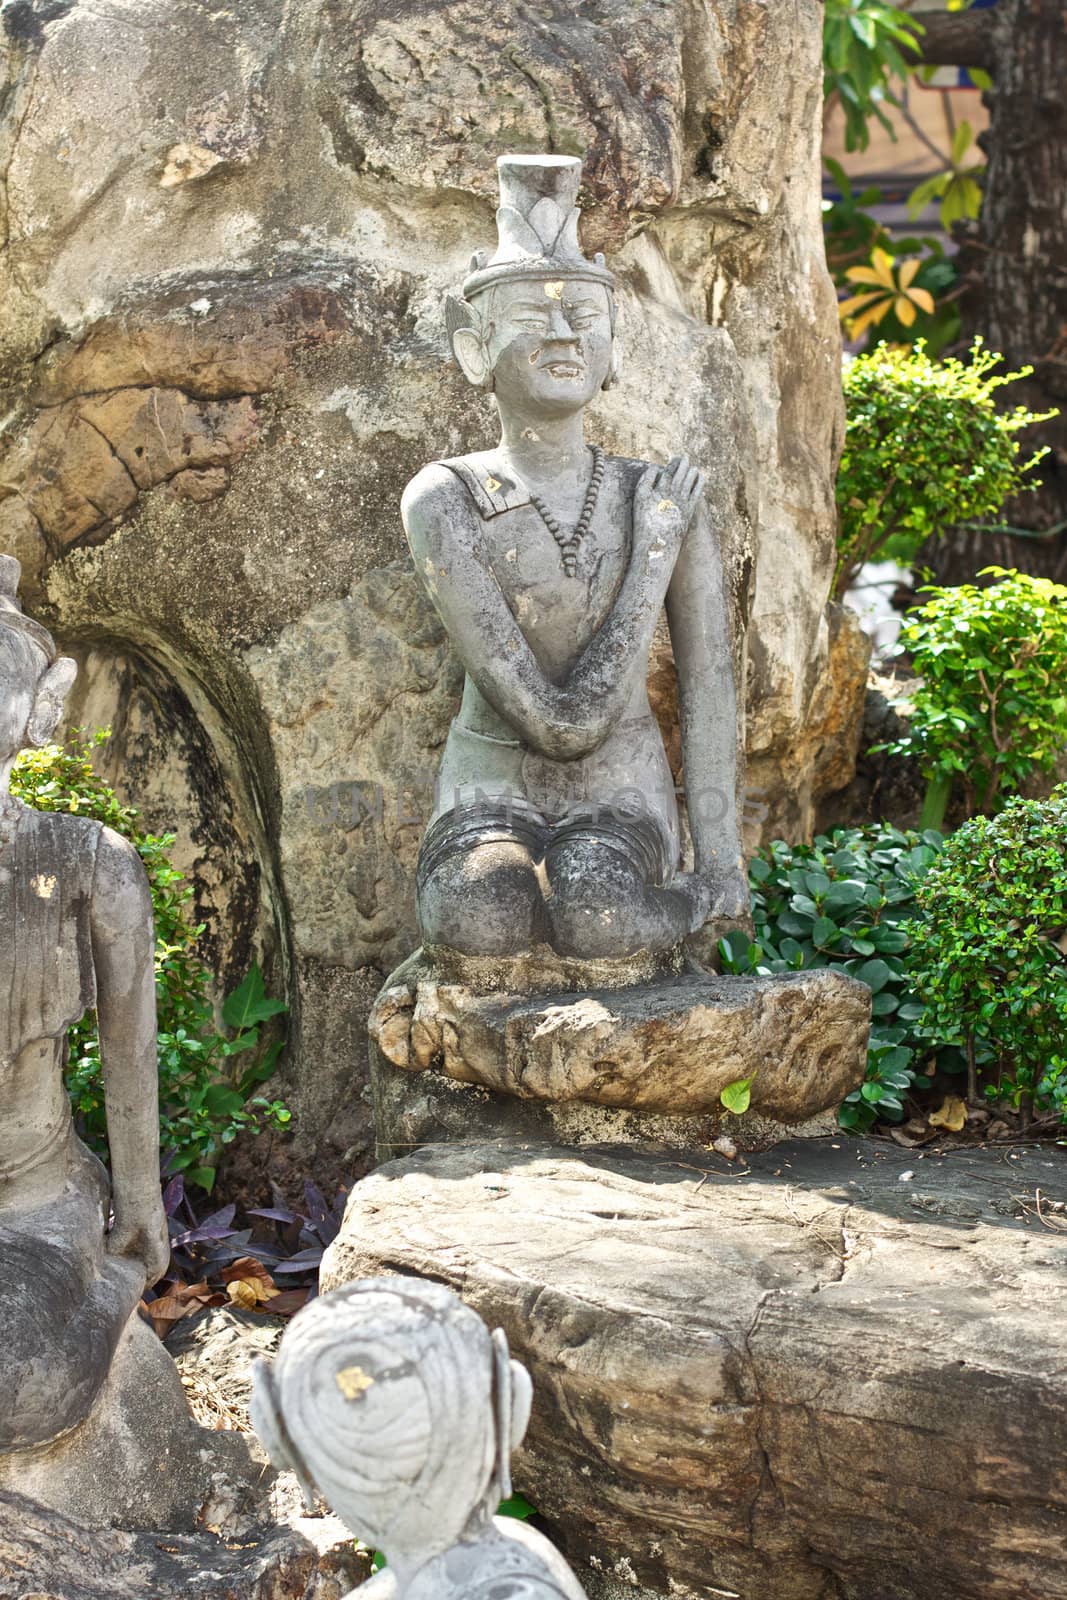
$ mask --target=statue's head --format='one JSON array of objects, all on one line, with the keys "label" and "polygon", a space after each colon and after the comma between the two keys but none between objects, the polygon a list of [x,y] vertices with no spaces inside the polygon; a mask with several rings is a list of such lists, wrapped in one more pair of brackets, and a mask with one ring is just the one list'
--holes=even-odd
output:
[{"label": "statue's head", "polygon": [[295,1470],[306,1495],[320,1494],[354,1533],[401,1567],[450,1549],[474,1518],[487,1520],[510,1491],[509,1457],[526,1432],[532,1389],[526,1369],[510,1359],[504,1333],[493,1332],[447,1288],[422,1280],[396,1277],[363,1280],[316,1299],[293,1319],[273,1363],[256,1363],[251,1420],[277,1467]]},{"label": "statue's head", "polygon": [[43,626],[23,614],[17,596],[21,567],[14,557],[0,554],[0,761],[8,761],[26,745],[40,746],[50,741],[61,718],[65,697],[77,673],[75,661],[57,655],[53,638]]},{"label": "statue's head", "polygon": [[460,299],[450,298],[445,309],[455,358],[471,384],[492,389],[501,408],[531,415],[565,415],[583,409],[601,388],[610,386],[615,376],[613,277],[599,253],[590,261],[581,254],[577,232],[581,162],[570,156],[505,156],[498,159],[501,205],[497,212],[499,246],[492,259],[476,252]]}]

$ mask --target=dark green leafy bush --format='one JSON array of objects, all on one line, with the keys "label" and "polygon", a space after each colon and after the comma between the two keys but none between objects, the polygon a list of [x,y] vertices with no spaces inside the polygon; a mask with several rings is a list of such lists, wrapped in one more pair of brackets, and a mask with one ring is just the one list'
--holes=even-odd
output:
[{"label": "dark green leafy bush", "polygon": [[910,561],[924,539],[952,525],[997,514],[1004,500],[1028,488],[1027,475],[1047,451],[1023,456],[1017,436],[1022,429],[1047,418],[1021,408],[997,409],[997,391],[1032,370],[996,375],[1003,357],[985,350],[977,338],[966,364],[954,358],[932,361],[921,339],[909,350],[880,345],[850,362],[843,375],[847,418],[845,444],[837,482],[838,562],[834,580],[835,594],[843,594],[863,564],[879,554]]},{"label": "dark green leafy bush", "polygon": [[988,813],[1036,774],[1052,772],[1058,752],[1067,744],[1067,586],[992,566],[985,571],[1001,580],[987,587],[926,588],[927,601],[909,612],[899,643],[922,680],[911,701],[907,735],[884,748],[918,758],[928,786],[922,824],[936,828],[943,818],[954,780],[962,784],[968,814],[979,808]]},{"label": "dark green leafy bush", "polygon": [[975,817],[951,836],[919,885],[916,904],[921,917],[911,924],[909,966],[925,1008],[920,1022],[932,1036],[961,1046],[968,1058],[969,1094],[974,1099],[980,1075],[986,1097],[1009,1104],[1027,1119],[1032,1108],[1067,1119],[1067,813],[1067,787],[1059,787],[1047,801],[1012,800],[996,818]]},{"label": "dark green leafy bush", "polygon": [[915,833],[882,827],[865,829],[839,829],[806,845],[792,846],[776,840],[750,862],[755,941],[736,931],[719,943],[724,972],[771,974],[830,966],[860,979],[872,988],[873,1023],[866,1082],[848,1097],[838,1116],[842,1127],[865,1132],[878,1117],[899,1122],[904,1114],[903,1095],[914,1083],[918,1055],[930,1048],[917,1027],[925,1010],[915,991],[908,967],[918,884],[937,859],[943,842],[936,832]]},{"label": "dark green leafy bush", "polygon": [[[183,1173],[187,1181],[211,1190],[219,1154],[242,1130],[285,1126],[291,1115],[283,1103],[255,1096],[255,1089],[273,1074],[282,1043],[261,1047],[262,1024],[287,1009],[283,1002],[266,997],[260,972],[255,965],[222,1007],[222,1026],[217,1025],[208,994],[214,980],[195,950],[202,927],[191,925],[186,911],[192,891],[168,859],[174,835],[153,836],[141,830],[137,809],[123,805],[93,768],[91,754],[109,735],[99,730],[90,741],[24,751],[15,763],[11,791],[37,810],[78,813],[102,822],[133,842],[147,870],[155,920],[161,1149],[170,1171]],[[94,1013],[71,1029],[67,1084],[81,1135],[100,1155],[107,1157],[103,1085]]]}]

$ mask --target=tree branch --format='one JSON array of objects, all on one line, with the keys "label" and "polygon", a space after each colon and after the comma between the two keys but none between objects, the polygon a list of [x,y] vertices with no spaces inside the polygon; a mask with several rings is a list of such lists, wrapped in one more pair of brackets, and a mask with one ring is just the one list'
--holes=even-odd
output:
[{"label": "tree branch", "polygon": [[905,56],[914,56],[925,65],[973,66],[992,71],[995,64],[992,35],[992,21],[987,11],[958,13],[919,11],[909,13],[909,20],[923,25],[924,31],[913,50],[902,46]]}]

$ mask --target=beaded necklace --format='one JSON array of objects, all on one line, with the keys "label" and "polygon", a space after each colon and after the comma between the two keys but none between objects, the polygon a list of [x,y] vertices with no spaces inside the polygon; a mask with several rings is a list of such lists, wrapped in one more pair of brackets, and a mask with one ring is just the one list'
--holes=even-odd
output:
[{"label": "beaded necklace", "polygon": [[578,555],[581,544],[589,531],[596,508],[605,468],[605,458],[602,450],[596,445],[592,447],[593,463],[592,472],[580,515],[571,533],[566,535],[559,522],[540,497],[531,491],[529,500],[539,514],[560,549],[564,574],[570,577],[576,576]]}]

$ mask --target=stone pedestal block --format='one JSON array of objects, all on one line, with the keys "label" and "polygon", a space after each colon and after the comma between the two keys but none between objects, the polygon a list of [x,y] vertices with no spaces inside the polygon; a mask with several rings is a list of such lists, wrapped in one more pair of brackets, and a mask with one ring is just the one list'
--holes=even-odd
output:
[{"label": "stone pedestal block", "polygon": [[845,1137],[789,1143],[737,1165],[697,1153],[672,1159],[624,1149],[571,1151],[516,1143],[426,1149],[378,1171],[354,1189],[344,1226],[322,1269],[324,1290],[370,1273],[419,1274],[453,1286],[492,1326],[500,1324],[535,1382],[534,1422],[515,1466],[515,1485],[538,1507],[592,1595],[649,1594],[683,1600],[975,1600],[1062,1600],[1067,1594],[1067,1293],[1059,1218],[1067,1193],[1061,1156],[1048,1150],[955,1152],[942,1158]]},{"label": "stone pedestal block", "polygon": [[[416,956],[393,976],[377,1000],[370,1022],[379,1153],[396,1154],[420,1143],[471,1137],[471,1133],[554,1138],[563,1143],[649,1141],[679,1146],[707,1145],[725,1131],[745,1148],[763,1148],[792,1126],[823,1134],[835,1126],[831,1112],[864,1077],[871,1005],[870,990],[856,980],[824,970],[770,978],[719,977],[693,971],[668,973],[621,985],[506,994],[492,988],[492,973],[439,971]],[[750,1079],[751,1108],[740,1118],[725,1114],[720,1097],[726,1086]]]}]

